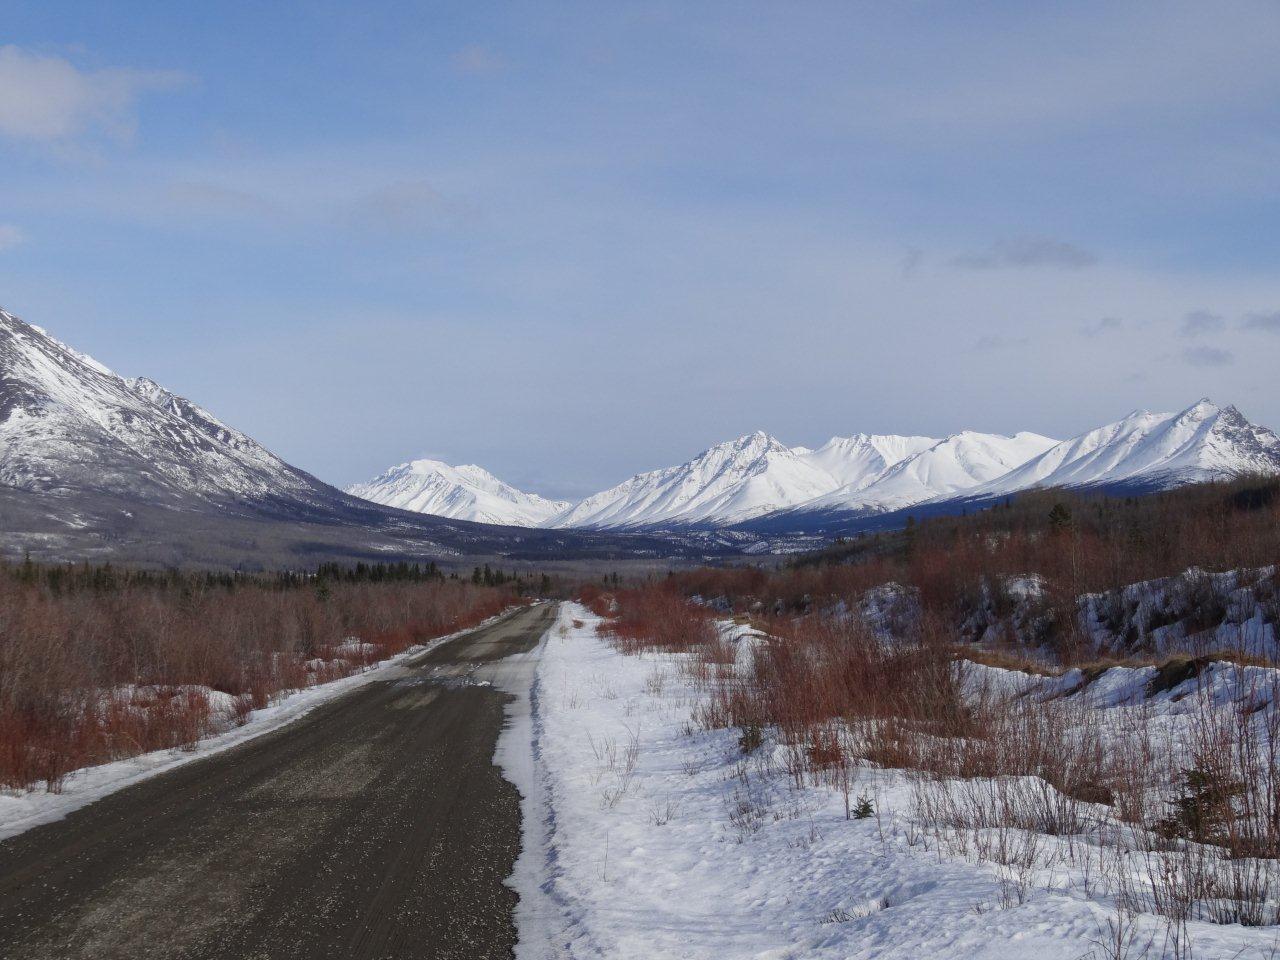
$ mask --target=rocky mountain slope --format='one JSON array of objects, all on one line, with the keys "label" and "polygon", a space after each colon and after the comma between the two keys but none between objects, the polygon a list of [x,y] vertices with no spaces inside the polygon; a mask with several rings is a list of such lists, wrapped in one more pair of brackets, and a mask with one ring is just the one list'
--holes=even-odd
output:
[{"label": "rocky mountain slope", "polygon": [[412,513],[374,504],[343,492],[292,466],[197,405],[146,379],[128,380],[8,312],[0,311],[0,528],[4,533],[3,552],[51,560],[120,559],[166,565],[198,564],[259,567],[308,566],[324,561],[463,558],[642,558],[715,554],[737,548],[735,539],[630,537],[574,531],[524,530]]}]

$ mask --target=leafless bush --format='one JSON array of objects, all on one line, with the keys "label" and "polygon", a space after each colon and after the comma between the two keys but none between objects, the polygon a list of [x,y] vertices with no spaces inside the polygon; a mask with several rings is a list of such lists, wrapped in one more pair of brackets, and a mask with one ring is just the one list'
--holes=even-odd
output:
[{"label": "leafless bush", "polygon": [[0,569],[0,787],[25,788],[40,783],[57,790],[69,770],[149,750],[189,745],[208,733],[215,721],[204,689],[234,697],[228,720],[237,723],[284,691],[343,676],[428,639],[474,624],[513,602],[511,592],[454,581],[409,583],[333,583],[320,590],[307,585],[284,587],[269,581],[240,580],[208,583],[198,576],[134,580],[120,576],[70,587],[66,577],[42,577],[20,570]]}]

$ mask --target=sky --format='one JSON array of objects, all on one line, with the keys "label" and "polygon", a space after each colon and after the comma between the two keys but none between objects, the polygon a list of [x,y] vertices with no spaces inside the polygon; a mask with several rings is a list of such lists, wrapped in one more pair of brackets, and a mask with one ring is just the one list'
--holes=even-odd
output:
[{"label": "sky", "polygon": [[1138,409],[1175,410],[1207,396],[1280,428],[1280,5],[1273,2],[1174,3],[792,2],[118,3],[9,0],[0,34],[0,304],[126,375],[146,375],[197,402],[319,478],[344,486],[418,455],[482,465],[522,488],[574,499],[758,428],[805,446],[857,432],[945,435],[964,429],[1070,436]]}]

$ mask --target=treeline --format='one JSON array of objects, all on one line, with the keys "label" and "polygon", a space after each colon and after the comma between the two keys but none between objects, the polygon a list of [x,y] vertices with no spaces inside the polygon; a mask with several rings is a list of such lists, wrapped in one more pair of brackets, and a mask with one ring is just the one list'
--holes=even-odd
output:
[{"label": "treeline", "polygon": [[[334,562],[322,563],[313,571],[280,571],[271,573],[227,571],[144,570],[104,564],[38,564],[28,558],[17,564],[0,559],[0,575],[24,584],[41,584],[56,593],[85,591],[106,592],[141,587],[182,591],[220,589],[231,591],[244,586],[282,590],[298,589],[323,584],[402,583],[416,584],[462,580],[465,576],[456,571],[445,573],[434,560],[427,563],[363,563],[344,565]],[[465,578],[475,585],[498,587],[512,584],[524,594],[548,595],[555,587],[553,579],[544,573],[508,572],[485,565],[474,568]]]},{"label": "treeline", "polygon": [[842,602],[852,606],[871,588],[893,581],[917,590],[925,623],[946,631],[983,606],[1008,606],[1004,585],[1011,578],[1035,575],[1044,579],[1045,642],[1056,645],[1066,660],[1089,653],[1075,618],[1075,601],[1081,594],[1114,591],[1132,583],[1175,575],[1195,566],[1210,571],[1265,568],[1280,564],[1280,479],[1245,478],[1229,483],[1202,484],[1145,496],[1117,497],[1052,490],[1022,493],[988,509],[960,516],[924,518],[898,531],[867,534],[839,542],[819,553],[798,558],[781,569],[750,567],[705,568],[671,573],[670,585],[684,595],[719,600],[738,612],[798,613]]}]

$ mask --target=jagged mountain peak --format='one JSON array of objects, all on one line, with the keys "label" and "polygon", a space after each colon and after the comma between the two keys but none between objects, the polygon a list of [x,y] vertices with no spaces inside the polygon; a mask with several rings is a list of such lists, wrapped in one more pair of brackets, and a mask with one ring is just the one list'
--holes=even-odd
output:
[{"label": "jagged mountain peak", "polygon": [[1280,438],[1267,428],[1251,424],[1235,406],[1222,407],[1205,397],[1179,412],[1159,414],[1140,411],[1056,445],[1020,468],[975,489],[975,495],[1004,494],[1039,486],[1096,487],[1112,485],[1165,486],[1226,478],[1252,472],[1280,474]]},{"label": "jagged mountain peak", "polygon": [[820,495],[838,485],[828,472],[811,460],[808,450],[794,451],[764,431],[757,431],[708,448],[692,459],[680,465],[636,475],[614,487],[588,498],[550,522],[558,527],[618,528],[659,525],[722,525],[790,506]]},{"label": "jagged mountain peak", "polygon": [[757,457],[771,453],[791,453],[791,449],[787,447],[770,434],[762,430],[757,430],[729,441],[714,445],[703,452],[702,457],[714,456],[720,454],[751,457]]},{"label": "jagged mountain peak", "polygon": [[939,443],[938,438],[858,433],[847,437],[834,437],[821,447],[809,453],[809,458],[833,476],[839,488],[855,491],[870,485],[894,465]]}]

